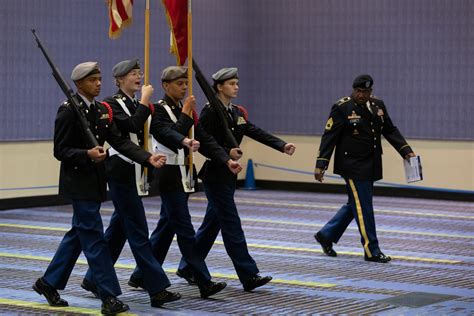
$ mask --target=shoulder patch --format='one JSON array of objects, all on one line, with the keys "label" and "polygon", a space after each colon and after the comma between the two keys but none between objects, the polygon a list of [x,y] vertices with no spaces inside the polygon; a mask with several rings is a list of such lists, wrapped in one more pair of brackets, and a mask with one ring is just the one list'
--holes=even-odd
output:
[{"label": "shoulder patch", "polygon": [[340,106],[341,105],[351,100],[351,97],[347,96],[345,97],[344,97],[340,99],[335,103]]},{"label": "shoulder patch", "polygon": [[245,120],[248,121],[248,112],[243,106],[239,105],[234,105],[237,109],[238,107],[238,110],[242,113]]},{"label": "shoulder patch", "polygon": [[114,94],[112,97],[112,98],[119,99],[123,96],[120,94]]}]

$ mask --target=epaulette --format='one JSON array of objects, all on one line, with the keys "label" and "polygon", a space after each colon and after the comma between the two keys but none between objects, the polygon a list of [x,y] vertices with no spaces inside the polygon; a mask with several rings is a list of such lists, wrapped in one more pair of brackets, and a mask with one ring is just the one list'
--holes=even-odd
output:
[{"label": "epaulette", "polygon": [[118,94],[115,94],[111,97],[113,98],[117,100],[117,99],[121,99],[122,101],[126,101],[127,99],[127,97],[121,94],[117,93]]},{"label": "epaulette", "polygon": [[351,100],[351,97],[347,96],[345,97],[344,97],[340,99],[335,103],[339,106]]},{"label": "epaulette", "polygon": [[163,106],[167,105],[166,101],[162,99],[158,101],[157,104],[161,106]]}]

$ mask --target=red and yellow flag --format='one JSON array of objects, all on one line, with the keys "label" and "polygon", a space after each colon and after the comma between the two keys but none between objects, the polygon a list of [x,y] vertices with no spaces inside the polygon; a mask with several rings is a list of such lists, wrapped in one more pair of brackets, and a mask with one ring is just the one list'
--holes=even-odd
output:
[{"label": "red and yellow flag", "polygon": [[121,34],[122,29],[128,26],[132,23],[132,16],[133,0],[108,0],[109,11],[110,25],[109,32],[109,36],[112,40],[118,38]]},{"label": "red and yellow flag", "polygon": [[187,40],[188,33],[187,28],[188,0],[162,0],[170,29],[171,35],[171,46],[170,51],[176,56],[178,65],[182,65],[185,63],[187,56],[187,49],[188,45]]}]

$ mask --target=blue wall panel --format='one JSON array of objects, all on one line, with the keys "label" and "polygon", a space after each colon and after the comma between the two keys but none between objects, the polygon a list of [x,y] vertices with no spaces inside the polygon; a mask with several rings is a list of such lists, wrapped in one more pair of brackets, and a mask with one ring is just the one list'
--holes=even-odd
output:
[{"label": "blue wall panel", "polygon": [[[220,67],[236,66],[240,69],[241,89],[237,103],[247,106],[252,121],[274,132],[308,135],[320,135],[332,103],[350,93],[352,79],[359,73],[371,73],[375,80],[374,94],[384,99],[395,122],[407,137],[429,139],[474,139],[473,119],[474,79],[474,1],[464,0],[396,0],[325,0],[240,0],[194,0],[194,55],[204,72],[209,75]],[[88,60],[98,60],[103,70],[102,98],[115,92],[111,75],[111,67],[122,59],[143,56],[143,1],[135,1],[133,26],[124,30],[121,38],[113,41],[108,38],[108,23],[107,8],[103,1],[91,0],[3,0],[0,12],[0,130],[0,140],[51,139],[56,109],[64,97],[51,76],[51,72],[28,30],[35,27],[55,61],[67,79],[74,64]],[[169,35],[160,1],[152,1],[151,82],[156,88],[155,98],[160,98],[159,76],[162,68],[176,62],[168,52]],[[201,105],[205,101],[196,83],[194,91]]]}]

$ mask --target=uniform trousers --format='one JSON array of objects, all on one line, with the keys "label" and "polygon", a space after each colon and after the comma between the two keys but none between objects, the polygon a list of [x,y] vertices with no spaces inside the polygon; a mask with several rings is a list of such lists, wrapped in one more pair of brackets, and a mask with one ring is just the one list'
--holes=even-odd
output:
[{"label": "uniform trousers", "polygon": [[[196,234],[196,243],[198,251],[202,258],[206,258],[216,239],[221,230],[224,245],[227,253],[231,259],[240,281],[244,285],[259,273],[256,263],[249,253],[240,218],[235,204],[234,197],[236,186],[235,182],[231,184],[208,182],[204,181],[203,184],[208,203],[204,219]],[[185,270],[189,267],[186,258],[182,258],[180,264],[179,269]]]},{"label": "uniform trousers", "polygon": [[381,253],[379,246],[377,237],[373,206],[373,181],[368,181],[356,180],[345,178],[346,186],[348,194],[348,203],[342,206],[334,216],[320,231],[324,238],[332,242],[337,243],[351,222],[355,218],[361,237],[361,241],[365,254],[370,258]]},{"label": "uniform trousers", "polygon": [[[197,284],[201,286],[207,286],[212,279],[203,258],[199,254],[195,238],[195,231],[192,224],[188,206],[188,200],[189,194],[184,192],[165,192],[161,191],[161,197],[162,203],[160,217],[157,226],[150,237],[153,253],[156,259],[162,264],[164,261],[174,237],[176,233],[179,248],[182,255],[189,263],[189,267],[196,279]],[[140,267],[137,267],[134,272],[134,277],[141,278],[144,276]]]},{"label": "uniform trousers", "polygon": [[96,282],[98,294],[102,300],[108,297],[115,297],[121,294],[121,290],[117,278],[107,243],[104,237],[103,226],[100,211],[101,202],[94,201],[73,199],[72,204],[73,208],[72,227],[64,236],[57,250],[44,275],[45,281],[54,288],[60,290],[64,289],[79,255],[83,251],[90,268],[90,274]]},{"label": "uniform trousers", "polygon": [[[116,262],[124,246],[126,240],[128,240],[133,255],[137,264],[143,272],[144,278],[144,285],[151,296],[161,291],[170,286],[170,282],[159,261],[153,255],[151,244],[148,236],[149,232],[145,212],[141,198],[138,194],[135,183],[121,183],[108,178],[110,193],[115,209],[105,234],[105,239],[108,244],[113,262]],[[100,283],[93,276],[90,268],[85,277],[97,285]]]}]

